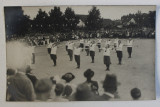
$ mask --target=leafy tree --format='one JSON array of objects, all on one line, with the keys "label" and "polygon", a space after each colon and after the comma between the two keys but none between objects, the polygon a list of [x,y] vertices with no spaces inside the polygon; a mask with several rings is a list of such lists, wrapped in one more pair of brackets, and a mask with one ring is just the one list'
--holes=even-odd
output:
[{"label": "leafy tree", "polygon": [[40,8],[37,15],[35,18],[34,17],[32,24],[33,24],[32,28],[37,32],[44,33],[48,32],[49,26],[49,18],[48,14],[44,11],[43,12]]},{"label": "leafy tree", "polygon": [[24,15],[22,8],[23,7],[6,7],[4,8],[5,16],[6,34],[9,35],[17,35],[19,36],[24,34],[27,33],[30,26],[30,19],[29,19],[30,17],[26,15]]},{"label": "leafy tree", "polygon": [[88,30],[97,30],[101,28],[102,27],[102,23],[103,19],[101,18],[99,9],[98,9],[94,6],[89,12],[89,16],[88,14],[87,19],[85,23],[85,24]]},{"label": "leafy tree", "polygon": [[155,25],[156,13],[155,11],[149,11],[148,17],[149,23],[150,21],[150,26],[154,28],[155,28]]},{"label": "leafy tree", "polygon": [[69,7],[67,8],[66,9],[64,14],[64,18],[65,24],[64,25],[67,30],[71,31],[76,29],[77,25],[79,22],[79,18],[76,16],[74,11]]},{"label": "leafy tree", "polygon": [[63,28],[64,24],[64,18],[62,13],[60,9],[60,7],[54,7],[54,9],[51,9],[50,13],[49,11],[49,20],[50,24],[49,27],[50,25],[50,30],[51,32],[55,31],[58,32],[62,31],[64,27]]}]

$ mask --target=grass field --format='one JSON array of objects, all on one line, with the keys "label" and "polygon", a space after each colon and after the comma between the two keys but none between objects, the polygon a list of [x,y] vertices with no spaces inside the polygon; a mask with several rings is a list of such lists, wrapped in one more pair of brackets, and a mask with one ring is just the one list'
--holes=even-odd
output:
[{"label": "grass field", "polygon": [[[77,85],[85,81],[83,74],[86,69],[91,68],[95,73],[93,80],[95,80],[99,82],[99,93],[103,93],[102,85],[102,81],[103,81],[107,73],[114,73],[117,77],[119,83],[118,90],[118,91],[120,98],[115,100],[132,100],[131,96],[130,95],[130,91],[131,89],[136,87],[140,89],[142,94],[140,100],[144,100],[155,99],[155,40],[153,39],[135,39],[134,42],[133,46],[132,58],[128,58],[127,48],[125,45],[123,48],[123,54],[122,65],[118,65],[118,61],[115,50],[111,51],[111,61],[112,63],[110,67],[110,71],[105,71],[105,66],[103,63],[103,52],[98,52],[98,48],[96,46],[95,63],[90,63],[92,59],[88,56],[86,56],[86,52],[84,50],[81,54],[81,67],[80,69],[76,69],[76,64],[74,60],[73,61],[69,61],[69,57],[65,49],[65,42],[61,42],[59,47],[57,51],[57,66],[55,67],[54,68],[53,63],[48,54],[46,46],[36,47],[35,51],[36,53],[36,62],[33,66],[32,64],[33,71],[32,71],[39,79],[42,78],[47,78],[52,76],[59,75],[60,77],[64,74],[68,72],[72,72],[75,76],[76,77],[72,82],[72,83]],[[78,43],[76,40],[73,42]],[[122,42],[125,43],[124,39]],[[104,43],[103,41],[102,45],[102,47]]]}]

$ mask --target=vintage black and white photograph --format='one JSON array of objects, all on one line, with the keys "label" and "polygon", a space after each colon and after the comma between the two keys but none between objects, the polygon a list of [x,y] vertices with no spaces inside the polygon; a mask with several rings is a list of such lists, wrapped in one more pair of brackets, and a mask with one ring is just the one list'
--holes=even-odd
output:
[{"label": "vintage black and white photograph", "polygon": [[11,102],[17,101],[44,102],[58,102],[81,101],[126,101],[149,100],[155,100],[155,36],[156,6],[150,5],[146,6],[138,5],[118,6],[106,5],[102,6],[96,5],[92,6],[88,5],[84,6],[60,6],[55,6],[42,7],[32,6],[34,7],[26,6],[4,7],[4,12],[6,39],[6,78],[7,81],[6,86],[6,101]]}]

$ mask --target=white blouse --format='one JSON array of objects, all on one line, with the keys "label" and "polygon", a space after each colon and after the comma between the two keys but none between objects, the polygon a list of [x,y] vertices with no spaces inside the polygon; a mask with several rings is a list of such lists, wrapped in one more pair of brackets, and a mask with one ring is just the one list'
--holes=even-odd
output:
[{"label": "white blouse", "polygon": [[133,45],[133,40],[129,41],[131,40],[127,40],[127,47],[132,47]]},{"label": "white blouse", "polygon": [[90,51],[95,51],[96,44],[91,44],[90,47]]},{"label": "white blouse", "polygon": [[104,48],[103,49],[104,52],[103,53],[104,56],[110,56],[110,54],[111,48],[106,48],[108,49]]},{"label": "white blouse", "polygon": [[122,51],[123,47],[123,44],[117,44],[117,46],[116,50],[118,51]]},{"label": "white blouse", "polygon": [[51,54],[55,54],[56,56],[57,50],[57,46],[55,46],[51,48]]}]

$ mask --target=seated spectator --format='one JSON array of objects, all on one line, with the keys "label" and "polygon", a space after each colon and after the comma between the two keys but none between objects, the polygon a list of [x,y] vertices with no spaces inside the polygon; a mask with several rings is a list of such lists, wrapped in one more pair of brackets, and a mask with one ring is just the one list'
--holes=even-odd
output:
[{"label": "seated spectator", "polygon": [[91,69],[87,69],[84,73],[84,78],[85,76],[87,80],[85,80],[87,81],[83,83],[86,84],[90,87],[90,89],[91,91],[98,95],[99,94],[98,89],[99,89],[98,82],[96,81],[91,80],[91,79],[94,75],[94,73]]},{"label": "seated spectator", "polygon": [[57,85],[56,83],[55,92],[56,96],[54,100],[54,101],[59,102],[67,102],[68,100],[62,97],[62,94],[64,90],[64,86],[62,84],[58,83]]},{"label": "seated spectator", "polygon": [[116,98],[118,98],[117,89],[117,77],[113,74],[107,74],[103,83],[103,87],[105,92],[102,96],[104,99],[104,100],[108,100]]},{"label": "seated spectator", "polygon": [[141,93],[140,89],[136,88],[133,88],[130,93],[131,93],[131,95],[133,99],[133,100],[137,100],[141,97]]},{"label": "seated spectator", "polygon": [[[9,95],[6,95],[11,97],[7,99],[10,101],[34,101],[35,99],[35,95],[33,85],[32,83],[25,74],[25,73],[21,71],[17,71],[17,73],[16,73],[7,80],[8,84],[7,93]],[[9,74],[10,76],[10,73],[9,72],[13,70],[7,70],[7,71]]]},{"label": "seated spectator", "polygon": [[35,85],[35,92],[37,97],[37,101],[47,101],[50,97],[52,86],[52,81],[49,79],[40,79],[42,80],[38,80]]}]

